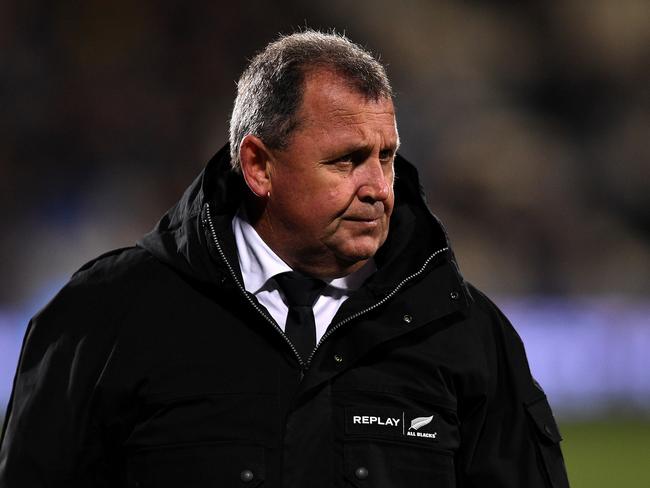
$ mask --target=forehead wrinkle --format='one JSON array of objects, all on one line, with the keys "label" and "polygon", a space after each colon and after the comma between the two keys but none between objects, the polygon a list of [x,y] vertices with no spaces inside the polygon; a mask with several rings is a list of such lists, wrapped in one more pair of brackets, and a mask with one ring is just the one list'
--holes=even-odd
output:
[{"label": "forehead wrinkle", "polygon": [[378,103],[365,103],[359,104],[354,108],[357,110],[351,110],[352,107],[338,105],[339,101],[336,99],[331,103],[326,103],[329,101],[325,101],[323,109],[324,112],[332,116],[346,119],[367,117],[374,118],[389,116],[394,117],[394,110],[392,106],[384,108]]},{"label": "forehead wrinkle", "polygon": [[388,145],[395,146],[399,137],[396,133],[394,125],[386,126],[388,131],[381,128],[377,131],[375,127],[369,127],[366,121],[354,121],[353,123],[346,121],[334,121],[319,119],[312,119],[309,123],[305,123],[301,129],[313,130],[312,137],[316,138],[319,144],[331,142],[337,142],[351,148],[370,149],[376,145],[376,137],[379,137],[381,147]]},{"label": "forehead wrinkle", "polygon": [[365,126],[369,124],[379,123],[380,126],[384,125],[379,119],[387,115],[393,116],[391,126],[394,126],[394,116],[392,111],[374,112],[362,111],[351,113],[346,109],[342,108],[332,108],[327,111],[320,114],[316,113],[311,113],[303,114],[301,124],[304,127],[313,127],[325,129],[329,127],[350,126]]}]

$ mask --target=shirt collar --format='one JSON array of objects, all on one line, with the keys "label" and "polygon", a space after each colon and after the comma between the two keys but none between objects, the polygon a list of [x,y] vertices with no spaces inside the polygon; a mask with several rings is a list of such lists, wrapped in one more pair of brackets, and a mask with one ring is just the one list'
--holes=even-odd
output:
[{"label": "shirt collar", "polygon": [[[244,209],[240,208],[233,218],[232,225],[245,289],[255,294],[268,287],[269,280],[278,274],[293,270],[268,246],[249,222]],[[375,260],[371,258],[358,270],[346,276],[326,281],[329,287],[342,291],[352,291],[360,288],[365,280],[377,270]]]},{"label": "shirt collar", "polygon": [[240,209],[233,218],[232,225],[236,243],[240,266],[244,283],[245,289],[255,294],[262,290],[272,277],[280,273],[293,271],[288,265],[271,250],[248,221],[244,211]]},{"label": "shirt collar", "polygon": [[358,270],[344,277],[334,279],[328,282],[328,286],[342,290],[354,291],[361,287],[365,280],[377,270],[373,257],[371,258]]}]

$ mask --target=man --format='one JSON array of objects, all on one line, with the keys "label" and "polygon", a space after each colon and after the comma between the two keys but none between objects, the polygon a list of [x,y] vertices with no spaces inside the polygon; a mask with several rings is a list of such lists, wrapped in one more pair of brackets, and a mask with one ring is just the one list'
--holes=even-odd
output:
[{"label": "man", "polygon": [[504,316],[487,298],[461,278],[443,228],[424,203],[416,170],[396,153],[399,145],[391,88],[383,67],[363,49],[338,35],[307,31],[280,38],[255,57],[240,79],[231,122],[230,145],[220,151],[178,202],[137,246],[108,253],[82,267],[51,303],[32,320],[21,356],[0,453],[1,488],[53,486],[197,487],[202,486],[332,487],[568,487],[559,444],[560,436],[544,394],[531,377],[520,340]]}]

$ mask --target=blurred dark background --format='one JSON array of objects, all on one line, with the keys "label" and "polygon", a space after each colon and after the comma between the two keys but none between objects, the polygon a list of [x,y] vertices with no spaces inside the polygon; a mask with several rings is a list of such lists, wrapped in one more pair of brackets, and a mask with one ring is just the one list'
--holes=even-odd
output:
[{"label": "blurred dark background", "polygon": [[432,209],[446,224],[465,276],[496,299],[507,311],[524,337],[534,372],[553,394],[560,411],[580,417],[596,403],[602,412],[634,406],[635,415],[650,412],[650,366],[646,351],[650,346],[650,83],[650,3],[644,0],[482,1],[426,1],[230,2],[125,1],[45,2],[6,0],[0,3],[0,273],[0,412],[5,406],[25,324],[80,265],[105,250],[131,244],[150,228],[225,141],[236,81],[250,56],[278,35],[304,27],[339,30],[382,57],[395,88],[403,155],[419,166]]},{"label": "blurred dark background", "polygon": [[650,38],[648,2],[628,0],[617,2],[572,0],[560,2],[453,1],[431,2],[246,2],[244,7],[217,2],[115,1],[0,3],[0,189],[2,218],[0,304],[19,305],[38,283],[69,272],[102,249],[131,243],[152,225],[225,140],[235,83],[248,58],[270,40],[304,26],[338,29],[380,55],[387,64],[397,93],[398,119],[404,155],[420,167],[432,207],[447,225],[466,275],[491,293],[576,295],[613,293],[645,298],[650,287],[650,113],[648,101]]}]

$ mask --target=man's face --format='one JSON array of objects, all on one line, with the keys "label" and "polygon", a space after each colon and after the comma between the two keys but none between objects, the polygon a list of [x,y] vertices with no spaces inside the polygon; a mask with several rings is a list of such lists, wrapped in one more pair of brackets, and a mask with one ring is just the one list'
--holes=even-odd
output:
[{"label": "man's face", "polygon": [[[320,70],[306,75],[303,101],[298,113],[299,124],[283,150],[272,150],[270,169],[271,186],[264,217],[266,221],[262,235],[276,252],[292,267],[320,277],[342,276],[361,267],[376,252],[386,239],[394,203],[393,183],[394,175],[393,163],[398,144],[398,140],[393,103],[389,98],[371,102],[354,90],[336,74]],[[270,230],[270,241],[263,235]]]}]

